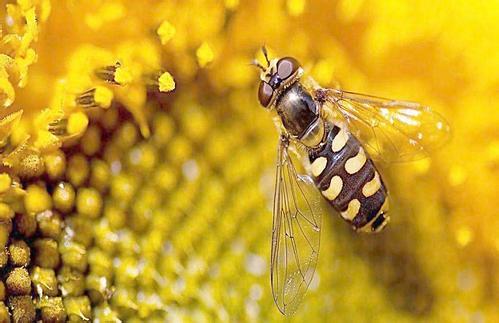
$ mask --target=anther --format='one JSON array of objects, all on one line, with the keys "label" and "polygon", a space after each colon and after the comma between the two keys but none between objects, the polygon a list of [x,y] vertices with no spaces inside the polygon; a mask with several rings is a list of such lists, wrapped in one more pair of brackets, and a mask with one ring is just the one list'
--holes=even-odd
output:
[{"label": "anther", "polygon": [[107,66],[95,70],[95,75],[99,78],[110,83],[121,85],[125,85],[131,82],[132,78],[130,71],[126,68],[122,66],[120,62],[117,62],[115,65]]},{"label": "anther", "polygon": [[52,133],[53,135],[60,136],[67,134],[67,124],[68,120],[65,118],[61,119],[58,119],[49,123],[48,127],[48,131]]},{"label": "anther", "polygon": [[68,136],[75,135],[83,133],[86,129],[88,125],[88,118],[85,113],[79,111],[71,114],[67,117],[60,118],[48,124],[48,131],[52,133],[53,135],[61,137],[62,136]]},{"label": "anther", "polygon": [[76,104],[81,106],[84,108],[89,108],[98,107],[106,109],[110,106],[113,98],[113,93],[108,89],[104,87],[97,87],[86,91],[79,95],[75,100]]},{"label": "anther", "polygon": [[158,71],[158,72],[150,74],[146,76],[145,77],[145,82],[147,86],[155,90],[159,90],[161,92],[167,92],[171,91],[176,88],[175,87],[175,82],[173,78],[169,72]]}]

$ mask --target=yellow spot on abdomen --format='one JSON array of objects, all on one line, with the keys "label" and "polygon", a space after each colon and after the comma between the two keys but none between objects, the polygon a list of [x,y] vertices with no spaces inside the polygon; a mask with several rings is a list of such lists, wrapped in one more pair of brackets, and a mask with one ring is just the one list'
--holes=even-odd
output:
[{"label": "yellow spot on abdomen", "polygon": [[311,166],[311,170],[314,177],[318,177],[324,170],[326,168],[327,162],[327,158],[323,157],[318,157],[320,158],[315,159]]},{"label": "yellow spot on abdomen", "polygon": [[334,200],[340,193],[343,187],[343,182],[341,178],[341,177],[337,176],[332,177],[328,189],[324,191],[322,191],[322,194],[329,200]]},{"label": "yellow spot on abdomen", "polygon": [[366,162],[366,156],[364,150],[360,147],[357,155],[347,160],[345,164],[345,170],[350,174],[354,174],[360,170],[364,165]]},{"label": "yellow spot on abdomen", "polygon": [[334,138],[332,142],[332,151],[335,152],[335,153],[340,151],[346,144],[348,140],[349,136],[347,132],[343,129],[340,129],[340,130]]},{"label": "yellow spot on abdomen", "polygon": [[377,171],[375,171],[374,178],[363,186],[362,191],[363,195],[366,197],[372,196],[374,194],[380,189],[381,185],[381,183],[379,175]]},{"label": "yellow spot on abdomen", "polygon": [[343,212],[341,212],[341,216],[346,219],[349,220],[353,220],[353,218],[357,215],[361,205],[359,200],[358,199],[354,199],[349,202],[347,210]]}]

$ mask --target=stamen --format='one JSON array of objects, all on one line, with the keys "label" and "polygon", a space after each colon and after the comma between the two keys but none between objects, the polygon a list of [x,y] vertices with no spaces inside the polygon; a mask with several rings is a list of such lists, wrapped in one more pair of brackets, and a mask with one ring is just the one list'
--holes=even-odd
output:
[{"label": "stamen", "polygon": [[104,87],[97,87],[86,91],[79,95],[75,100],[76,104],[81,106],[84,108],[89,108],[98,107],[106,109],[110,106],[113,98],[113,93],[108,88]]},{"label": "stamen", "polygon": [[118,62],[114,65],[110,66],[106,66],[95,71],[95,75],[99,78],[110,83],[120,85],[124,85],[129,84],[132,80],[132,76],[130,72],[127,68],[122,66],[120,62]]},{"label": "stamen", "polygon": [[83,133],[86,129],[88,125],[88,118],[86,114],[82,112],[75,112],[67,117],[61,118],[49,123],[48,127],[48,131],[54,135],[61,137],[62,136],[70,136],[79,134]]},{"label": "stamen", "polygon": [[176,32],[175,28],[171,23],[166,20],[164,21],[163,21],[159,27],[156,32],[160,38],[162,46],[163,45],[165,45],[168,41],[172,39]]},{"label": "stamen", "polygon": [[215,58],[215,54],[213,49],[207,42],[203,42],[200,47],[196,50],[196,53],[198,64],[201,68],[205,67],[212,62]]},{"label": "stamen", "polygon": [[59,119],[51,122],[48,126],[48,131],[57,136],[63,136],[67,134],[67,121],[69,121],[65,118],[61,119]]},{"label": "stamen", "polygon": [[145,81],[148,86],[148,87],[152,88],[161,92],[167,92],[171,91],[176,88],[175,87],[176,85],[174,80],[172,76],[169,72],[165,72],[159,71],[159,72],[151,74],[147,76],[146,75]]},{"label": "stamen", "polygon": [[96,106],[94,98],[95,90],[96,89],[91,89],[84,92],[78,96],[75,100],[76,104],[83,106],[85,108],[95,107]]}]

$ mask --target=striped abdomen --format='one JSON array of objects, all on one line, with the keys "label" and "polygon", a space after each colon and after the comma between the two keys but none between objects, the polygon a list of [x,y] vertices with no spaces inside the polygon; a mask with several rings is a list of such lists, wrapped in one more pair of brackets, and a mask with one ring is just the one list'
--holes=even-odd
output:
[{"label": "striped abdomen", "polygon": [[312,174],[318,188],[326,199],[341,215],[345,220],[353,225],[354,229],[367,232],[379,231],[385,226],[389,218],[387,214],[388,207],[387,190],[375,166],[356,138],[343,129],[335,125],[329,124],[324,143],[318,148],[309,151]]}]

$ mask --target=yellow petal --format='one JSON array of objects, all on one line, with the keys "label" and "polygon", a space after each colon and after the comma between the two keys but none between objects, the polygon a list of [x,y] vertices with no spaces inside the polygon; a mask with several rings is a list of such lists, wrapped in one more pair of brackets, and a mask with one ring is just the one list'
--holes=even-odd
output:
[{"label": "yellow petal", "polygon": [[35,147],[41,151],[45,151],[52,150],[56,149],[61,146],[61,142],[59,138],[47,130],[40,130],[37,134],[36,139],[33,144]]},{"label": "yellow petal", "polygon": [[16,126],[20,119],[24,111],[20,110],[3,117],[0,121],[0,141],[4,141],[10,134],[14,126],[15,127]]},{"label": "yellow petal", "polygon": [[7,78],[0,78],[0,103],[3,107],[7,107],[11,105],[13,102],[15,98],[15,93],[14,89],[12,85]]}]

